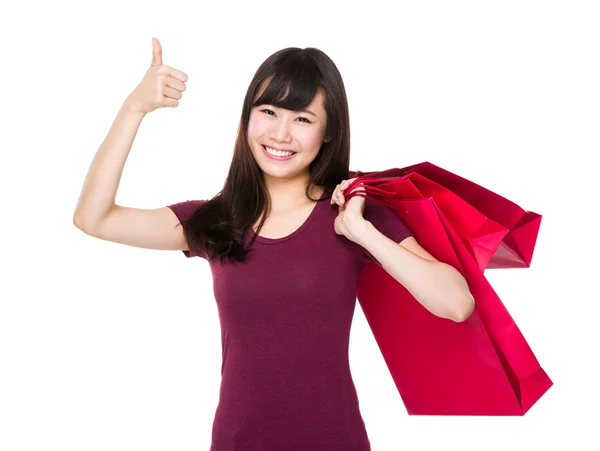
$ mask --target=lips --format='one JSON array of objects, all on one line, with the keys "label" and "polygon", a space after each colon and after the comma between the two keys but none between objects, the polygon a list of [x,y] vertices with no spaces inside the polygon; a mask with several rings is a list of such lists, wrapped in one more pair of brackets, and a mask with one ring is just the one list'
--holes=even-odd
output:
[{"label": "lips", "polygon": [[261,146],[265,155],[269,158],[273,160],[276,160],[281,161],[290,159],[294,157],[298,153],[296,152],[288,156],[278,156],[271,154],[267,151],[265,146],[261,144]]},{"label": "lips", "polygon": [[263,149],[264,147],[266,151],[266,147],[268,147],[275,150],[285,152],[291,152],[298,153],[295,151],[290,150],[292,149],[280,149],[276,147],[272,146],[267,146],[263,144]]}]

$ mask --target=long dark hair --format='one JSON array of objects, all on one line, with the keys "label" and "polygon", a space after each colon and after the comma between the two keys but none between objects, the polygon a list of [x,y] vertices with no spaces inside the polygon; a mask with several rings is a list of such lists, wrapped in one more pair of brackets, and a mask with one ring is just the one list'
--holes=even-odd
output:
[{"label": "long dark hair", "polygon": [[[310,178],[306,190],[307,197],[314,201],[310,196],[312,186],[322,186],[332,191],[342,180],[349,178],[350,141],[349,113],[346,93],[341,75],[333,61],[323,52],[315,48],[302,48],[290,47],[275,52],[262,63],[256,72],[246,92],[232,160],[223,188],[217,195],[200,206],[182,225],[191,254],[198,248],[204,248],[208,259],[220,257],[222,264],[224,260],[244,262],[251,249],[244,248],[245,236],[264,211],[270,211],[270,199],[263,177],[262,171],[255,160],[248,142],[248,126],[251,109],[257,105],[267,104],[297,112],[310,104],[320,89],[324,95],[324,106],[327,116],[327,125],[325,133],[331,140],[322,143],[321,149],[310,165]],[[267,218],[264,214],[258,227],[257,235]]]}]

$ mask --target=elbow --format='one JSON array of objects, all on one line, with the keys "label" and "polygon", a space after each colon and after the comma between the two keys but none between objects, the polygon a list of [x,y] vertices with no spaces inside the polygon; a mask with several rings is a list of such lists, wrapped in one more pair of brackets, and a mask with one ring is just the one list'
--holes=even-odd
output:
[{"label": "elbow", "polygon": [[83,230],[83,228],[81,220],[77,215],[74,215],[73,218],[73,223],[78,229]]},{"label": "elbow", "polygon": [[85,223],[81,218],[76,215],[73,218],[73,224],[80,230],[89,235],[90,235],[89,229],[85,224]]},{"label": "elbow", "polygon": [[452,316],[452,320],[458,323],[465,321],[470,317],[473,312],[475,308],[475,301],[472,295],[468,291],[468,296],[464,299],[457,303],[457,307],[456,307]]}]

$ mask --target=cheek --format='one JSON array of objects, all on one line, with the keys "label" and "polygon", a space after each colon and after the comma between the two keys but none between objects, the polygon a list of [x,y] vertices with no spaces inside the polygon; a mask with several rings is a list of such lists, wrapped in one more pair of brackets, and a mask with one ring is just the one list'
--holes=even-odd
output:
[{"label": "cheek", "polygon": [[260,118],[253,114],[254,115],[251,115],[249,119],[248,130],[248,134],[252,136],[259,135],[264,133],[264,123],[262,122]]},{"label": "cheek", "polygon": [[316,147],[320,147],[322,139],[320,134],[315,130],[311,130],[307,129],[299,131],[296,136],[303,143],[303,147],[308,148]]}]

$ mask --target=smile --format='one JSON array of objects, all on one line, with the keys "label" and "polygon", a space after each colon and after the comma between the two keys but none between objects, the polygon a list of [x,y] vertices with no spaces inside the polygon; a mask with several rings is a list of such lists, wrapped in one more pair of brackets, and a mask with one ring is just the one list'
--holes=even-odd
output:
[{"label": "smile", "polygon": [[269,150],[263,145],[261,145],[262,148],[264,153],[270,158],[274,160],[278,160],[280,161],[284,160],[288,160],[292,158],[296,155],[297,152],[293,152],[291,155],[287,152],[276,151],[273,149],[269,148]]}]

